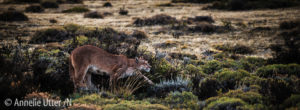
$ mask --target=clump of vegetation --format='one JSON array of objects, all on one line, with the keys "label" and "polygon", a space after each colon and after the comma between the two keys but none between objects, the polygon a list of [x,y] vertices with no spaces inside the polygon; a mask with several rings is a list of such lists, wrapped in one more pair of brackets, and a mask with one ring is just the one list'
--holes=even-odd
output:
[{"label": "clump of vegetation", "polygon": [[221,82],[221,83],[225,88],[234,89],[237,84],[237,82],[239,82],[242,78],[250,76],[250,72],[249,74],[248,72],[244,70],[240,70],[234,71],[227,69],[222,69],[221,71],[214,74],[214,76],[217,80]]},{"label": "clump of vegetation", "polygon": [[212,24],[206,22],[203,22],[199,23],[195,26],[190,28],[189,30],[193,32],[197,32],[210,33],[215,32],[217,27]]},{"label": "clump of vegetation", "polygon": [[152,96],[153,95],[155,95],[157,97],[166,97],[166,96],[168,93],[177,91],[181,92],[186,91],[190,91],[189,86],[188,88],[189,81],[186,79],[181,78],[183,77],[177,77],[176,79],[166,80],[160,81],[160,83],[156,84],[155,85],[151,87],[151,89],[148,94]]},{"label": "clump of vegetation", "polygon": [[146,39],[149,37],[147,35],[144,31],[136,30],[132,33],[132,37],[134,37],[138,39]]},{"label": "clump of vegetation", "polygon": [[56,42],[60,42],[69,38],[68,33],[64,28],[56,27],[58,28],[53,28],[43,29],[36,32],[32,38],[31,37],[30,43],[41,43]]},{"label": "clump of vegetation", "polygon": [[260,9],[268,9],[283,8],[297,6],[299,5],[299,1],[291,0],[256,0],[220,0],[215,2],[214,1],[213,5],[206,7],[210,9],[215,9],[232,10],[243,10]]},{"label": "clump of vegetation", "polygon": [[185,91],[181,93],[179,92],[173,92],[169,93],[167,97],[165,99],[165,103],[169,105],[171,108],[178,109],[188,109],[186,108],[193,109],[198,109],[198,100],[197,96],[196,96],[191,92],[185,92]]},{"label": "clump of vegetation", "polygon": [[49,22],[52,23],[56,23],[59,22],[55,19],[50,19]]},{"label": "clump of vegetation", "polygon": [[175,6],[171,3],[161,3],[163,4],[158,4],[155,6],[164,7],[168,7]]},{"label": "clump of vegetation", "polygon": [[105,2],[103,5],[103,7],[113,7],[111,3],[109,2]]},{"label": "clump of vegetation", "polygon": [[242,100],[238,98],[220,97],[222,98],[211,98],[207,100],[206,101],[206,106],[202,109],[205,110],[212,110],[210,109],[218,110],[231,109],[229,110],[234,109],[241,109],[247,105],[247,103]]},{"label": "clump of vegetation", "polygon": [[299,109],[300,103],[300,95],[298,94],[293,94],[287,99],[286,99],[280,107],[282,109],[287,109],[288,108],[293,109],[293,107],[297,109],[297,106]]},{"label": "clump of vegetation", "polygon": [[44,11],[44,8],[39,5],[31,5],[27,7],[26,7],[25,11],[28,12],[30,12],[39,13]]},{"label": "clump of vegetation", "polygon": [[120,7],[119,14],[122,15],[128,15],[128,10],[125,9],[125,7],[121,8]]},{"label": "clump of vegetation", "polygon": [[[219,91],[222,91],[224,89],[220,82],[215,79],[216,78],[211,78],[207,77],[209,78],[205,78],[201,80],[197,79],[194,79],[193,82],[193,92],[197,95],[199,99],[204,100],[202,99],[206,99],[210,97],[217,96]],[[195,81],[196,80],[198,81]]]},{"label": "clump of vegetation", "polygon": [[29,19],[28,18],[24,13],[16,11],[5,11],[1,13],[0,16],[0,21],[6,21],[10,22],[15,21],[28,21]]},{"label": "clump of vegetation", "polygon": [[222,69],[222,65],[221,62],[220,62],[216,60],[212,60],[207,62],[202,66],[202,71],[207,74],[213,74],[217,71],[221,69]]},{"label": "clump of vegetation", "polygon": [[276,37],[277,41],[276,44],[271,45],[271,49],[274,51],[274,58],[272,62],[275,63],[300,63],[299,60],[300,62],[300,40],[298,37],[300,34],[300,20],[296,20],[294,21],[284,22],[280,24],[280,27],[283,31]]},{"label": "clump of vegetation", "polygon": [[193,54],[186,53],[182,53],[172,52],[173,53],[169,53],[169,56],[175,59],[179,59],[184,60],[184,58],[195,59],[193,60],[197,59],[197,56]]},{"label": "clump of vegetation", "polygon": [[172,0],[173,3],[207,3],[215,1],[219,1],[217,0]]},{"label": "clump of vegetation", "polygon": [[42,7],[43,6],[45,8],[59,8],[59,4],[54,1],[44,1],[40,3]]},{"label": "clump of vegetation", "polygon": [[255,52],[254,49],[249,46],[247,46],[243,44],[237,44],[233,45],[229,44],[226,44],[222,45],[215,45],[215,48],[219,50],[221,50],[227,52],[239,54],[251,54]]},{"label": "clump of vegetation", "polygon": [[81,13],[90,11],[88,8],[80,6],[78,6],[65,10],[61,11],[64,13]]},{"label": "clump of vegetation", "polygon": [[70,32],[74,34],[76,31],[77,33],[77,29],[78,31],[80,28],[84,28],[80,25],[71,23],[72,24],[67,24],[62,27],[68,32]]},{"label": "clump of vegetation", "polygon": [[83,0],[66,0],[67,3],[83,3]]},{"label": "clump of vegetation", "polygon": [[186,20],[190,23],[197,22],[203,22],[214,23],[215,22],[211,16],[196,16],[193,18],[189,18]]},{"label": "clump of vegetation", "polygon": [[4,3],[38,3],[41,1],[39,0],[4,0]]},{"label": "clump of vegetation", "polygon": [[137,26],[145,26],[149,25],[147,26],[154,25],[163,25],[172,24],[177,22],[176,18],[170,16],[165,14],[157,14],[159,15],[151,16],[153,17],[143,19],[139,18],[136,19],[133,24]]},{"label": "clump of vegetation", "polygon": [[177,41],[167,40],[167,41],[157,44],[156,47],[161,48],[166,48],[175,47],[179,44],[178,43]]},{"label": "clump of vegetation", "polygon": [[87,18],[104,18],[104,17],[103,13],[98,12],[96,11],[92,11],[94,12],[89,12],[84,14],[84,17]]},{"label": "clump of vegetation", "polygon": [[294,75],[298,77],[300,77],[300,65],[298,64],[286,64],[288,65],[282,64],[272,64],[274,65],[269,65],[262,67],[258,68],[258,69],[256,73],[258,76],[263,77],[275,77],[283,75],[283,76],[286,75],[290,76]]}]

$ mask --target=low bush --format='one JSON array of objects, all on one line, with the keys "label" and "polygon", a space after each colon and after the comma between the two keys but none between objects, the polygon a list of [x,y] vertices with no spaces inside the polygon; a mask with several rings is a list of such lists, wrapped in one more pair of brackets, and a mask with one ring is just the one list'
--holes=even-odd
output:
[{"label": "low bush", "polygon": [[167,97],[164,99],[166,104],[170,106],[170,108],[177,109],[198,109],[198,100],[197,96],[196,96],[191,92],[181,92],[183,93],[177,92],[173,92],[169,93]]},{"label": "low bush", "polygon": [[218,1],[213,3],[213,5],[206,7],[209,9],[215,9],[232,10],[244,10],[261,9],[268,9],[283,8],[297,6],[299,5],[299,1],[291,0],[220,0]]},{"label": "low bush", "polygon": [[71,37],[68,36],[68,32],[63,28],[62,28],[56,27],[58,28],[53,28],[43,29],[36,32],[31,39],[29,43],[40,43],[57,42],[62,42],[62,41],[67,39]]},{"label": "low bush", "polygon": [[291,96],[282,103],[280,107],[281,109],[285,109],[293,107],[297,107],[296,108],[300,106],[300,95],[298,94],[292,94]]},{"label": "low bush", "polygon": [[212,60],[207,62],[202,66],[200,67],[202,67],[202,71],[207,74],[213,74],[217,71],[222,69],[222,63],[216,60]]},{"label": "low bush", "polygon": [[275,38],[275,40],[277,40],[276,44],[271,45],[271,48],[274,52],[273,57],[274,55],[273,61],[272,59],[271,63],[300,63],[300,40],[298,37],[300,34],[300,25],[299,21],[291,21],[289,22],[285,22],[281,23],[280,29],[281,27],[283,31],[278,34]]},{"label": "low bush", "polygon": [[165,14],[157,14],[159,15],[151,16],[153,17],[143,19],[139,18],[136,19],[133,24],[137,26],[145,26],[149,25],[147,26],[156,25],[163,25],[172,24],[177,22],[176,18],[170,16]]},{"label": "low bush", "polygon": [[103,7],[113,7],[111,3],[109,2],[105,2],[103,5]]},{"label": "low bush", "polygon": [[42,0],[4,0],[3,4],[4,3],[38,3]]},{"label": "low bush", "polygon": [[216,1],[220,1],[218,0],[172,0],[173,3],[208,3]]},{"label": "low bush", "polygon": [[91,11],[89,9],[81,6],[76,6],[78,7],[74,7],[66,10],[61,11],[64,13],[81,13]]},{"label": "low bush", "polygon": [[135,30],[132,34],[131,36],[136,38],[139,39],[147,39],[148,38],[147,34],[143,31]]},{"label": "low bush", "polygon": [[42,7],[43,6],[45,8],[59,8],[59,4],[54,1],[44,1],[40,3]]},{"label": "low bush", "polygon": [[67,3],[83,3],[83,0],[66,0]]},{"label": "low bush", "polygon": [[222,91],[224,89],[220,82],[218,81],[214,78],[205,78],[201,80],[197,83],[196,84],[194,80],[193,83],[193,94],[194,92],[196,96],[197,95],[200,100],[202,100],[206,99],[210,97],[217,96],[219,91]]},{"label": "low bush", "polygon": [[127,10],[123,7],[124,8],[120,8],[119,13],[121,15],[128,15],[128,10]]},{"label": "low bush", "polygon": [[30,12],[39,13],[44,11],[44,8],[39,5],[31,5],[27,7],[26,7],[25,11],[28,12]]},{"label": "low bush", "polygon": [[222,94],[221,97],[239,98],[241,99],[249,104],[263,104],[263,96],[257,92],[250,91],[246,92],[243,91],[238,89],[239,90],[229,90],[229,92]]},{"label": "low bush", "polygon": [[71,33],[74,34],[76,33],[74,32],[78,32],[76,31],[84,27],[81,27],[83,26],[76,24],[74,24],[70,23],[72,24],[67,24],[63,26],[63,27],[66,31]]},{"label": "low bush", "polygon": [[186,58],[187,58],[195,60],[197,59],[197,56],[193,54],[186,53],[182,53],[172,52],[173,53],[169,53],[169,57],[170,56],[175,59],[185,60],[183,59]]},{"label": "low bush", "polygon": [[214,76],[217,80],[221,82],[222,85],[226,88],[231,89],[235,89],[238,83],[236,82],[239,82],[242,78],[250,76],[250,72],[249,74],[248,72],[244,70],[240,70],[234,71],[227,69],[222,69],[221,71],[214,74]]},{"label": "low bush", "polygon": [[187,21],[191,23],[194,22],[203,22],[214,23],[215,22],[211,16],[196,16],[193,18],[188,18]]},{"label": "low bush", "polygon": [[257,70],[256,74],[261,77],[275,77],[283,75],[287,75],[290,76],[294,75],[298,77],[300,77],[300,65],[298,64],[286,64],[288,65],[282,64],[272,64],[274,65],[269,65],[262,67]]},{"label": "low bush", "polygon": [[209,23],[205,22],[200,22],[202,23],[198,23],[196,26],[189,28],[189,31],[193,32],[197,32],[210,33],[215,32],[217,27]]},{"label": "low bush", "polygon": [[1,13],[0,16],[0,21],[6,21],[10,22],[15,21],[28,21],[29,19],[28,18],[24,13],[16,11],[5,11]]},{"label": "low bush", "polygon": [[166,96],[168,93],[177,91],[181,92],[186,91],[190,91],[189,86],[188,88],[189,82],[187,79],[183,79],[182,77],[178,77],[176,79],[168,80],[164,80],[159,82],[161,83],[156,84],[150,88],[151,89],[146,91],[150,92],[148,94],[152,96],[153,95],[155,95],[157,97],[166,97]]},{"label": "low bush", "polygon": [[229,110],[241,109],[246,106],[247,106],[247,103],[242,100],[238,98],[230,98],[228,97],[214,98],[214,97],[207,100],[206,101],[206,106],[202,109],[205,110],[226,110],[224,109]]},{"label": "low bush", "polygon": [[226,44],[222,45],[215,45],[215,48],[219,50],[221,50],[227,52],[239,54],[251,54],[255,52],[254,49],[249,46],[247,46],[243,44],[237,44],[233,45],[229,44]]},{"label": "low bush", "polygon": [[104,18],[104,17],[103,13],[98,12],[96,11],[92,11],[94,12],[89,12],[84,14],[84,17],[87,18]]}]

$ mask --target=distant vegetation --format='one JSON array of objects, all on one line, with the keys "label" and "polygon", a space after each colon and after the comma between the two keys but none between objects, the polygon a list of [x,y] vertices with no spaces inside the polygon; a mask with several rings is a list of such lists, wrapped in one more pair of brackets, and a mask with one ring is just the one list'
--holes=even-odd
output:
[{"label": "distant vegetation", "polygon": [[268,9],[283,8],[299,6],[300,4],[300,2],[297,0],[172,0],[172,2],[176,3],[180,2],[187,3],[212,3],[212,5],[205,8],[208,9],[213,9],[230,10],[243,10],[262,9]]},{"label": "distant vegetation", "polygon": [[79,7],[75,7],[65,10],[61,11],[64,13],[81,13],[91,11],[89,9],[84,7],[78,6]]}]

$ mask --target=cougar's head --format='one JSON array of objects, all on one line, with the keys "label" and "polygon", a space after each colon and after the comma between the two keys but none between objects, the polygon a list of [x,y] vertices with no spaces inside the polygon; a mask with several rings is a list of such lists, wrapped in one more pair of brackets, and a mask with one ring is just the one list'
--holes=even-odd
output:
[{"label": "cougar's head", "polygon": [[147,61],[144,59],[140,57],[140,58],[135,57],[137,58],[135,59],[137,64],[137,69],[142,70],[148,72],[150,72],[151,67],[148,62],[149,61]]}]

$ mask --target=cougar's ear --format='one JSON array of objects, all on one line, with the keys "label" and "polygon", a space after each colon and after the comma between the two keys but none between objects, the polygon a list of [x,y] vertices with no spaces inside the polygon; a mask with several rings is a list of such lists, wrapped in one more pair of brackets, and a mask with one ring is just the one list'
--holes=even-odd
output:
[{"label": "cougar's ear", "polygon": [[137,63],[139,62],[139,58],[137,57],[135,57],[136,64]]}]

